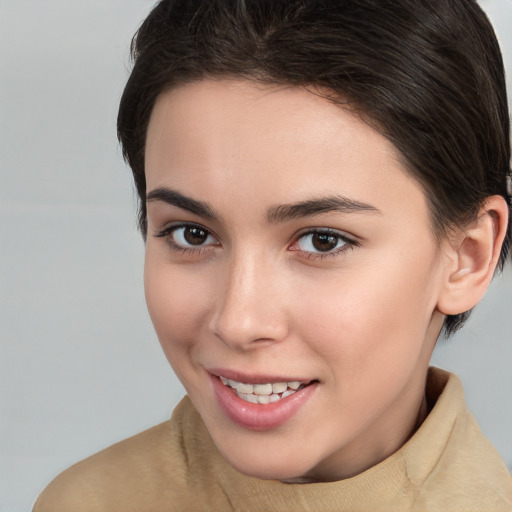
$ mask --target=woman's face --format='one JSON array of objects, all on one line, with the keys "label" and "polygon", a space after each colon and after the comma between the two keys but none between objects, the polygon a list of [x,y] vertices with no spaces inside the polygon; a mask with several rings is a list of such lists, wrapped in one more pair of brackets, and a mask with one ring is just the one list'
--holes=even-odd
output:
[{"label": "woman's face", "polygon": [[404,443],[423,414],[426,370],[444,316],[435,308],[443,280],[443,245],[436,244],[430,228],[426,198],[419,184],[405,172],[393,144],[357,117],[316,94],[297,87],[264,86],[241,80],[207,80],[176,88],[159,96],[147,132],[146,162],[148,222],[145,275],[148,308],[164,352],[200,414],[221,454],[239,471],[252,476],[292,481],[322,481],[339,479],[359,473],[393,453]]}]

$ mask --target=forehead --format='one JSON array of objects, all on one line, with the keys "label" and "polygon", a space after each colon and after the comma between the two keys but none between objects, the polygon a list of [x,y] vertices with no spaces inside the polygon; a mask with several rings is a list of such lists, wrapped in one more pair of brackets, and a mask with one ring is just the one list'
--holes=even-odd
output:
[{"label": "forehead", "polygon": [[205,80],[176,88],[161,94],[155,105],[148,128],[146,151],[146,169],[148,189],[166,186],[220,200],[228,191],[231,200],[249,195],[272,204],[286,203],[303,200],[307,197],[337,193],[375,205],[378,209],[397,202],[411,202],[410,206],[423,208],[426,201],[421,187],[405,170],[397,150],[388,140],[357,116],[315,92],[297,87],[268,86],[242,80]]}]

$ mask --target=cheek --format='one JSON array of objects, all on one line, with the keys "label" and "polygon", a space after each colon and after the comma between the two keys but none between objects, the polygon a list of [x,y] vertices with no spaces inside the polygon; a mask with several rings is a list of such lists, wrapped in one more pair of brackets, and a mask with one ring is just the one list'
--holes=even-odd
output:
[{"label": "cheek", "polygon": [[396,256],[387,261],[382,256],[378,265],[362,265],[350,272],[334,274],[327,280],[309,288],[309,293],[300,293],[303,299],[299,316],[302,320],[300,326],[304,336],[323,360],[332,361],[333,373],[343,372],[344,377],[351,376],[358,380],[363,372],[381,374],[384,367],[397,369],[410,367],[412,361],[418,357],[425,341],[425,336],[435,304],[435,287],[430,268],[413,264],[415,259],[403,258],[398,260]]},{"label": "cheek", "polygon": [[159,340],[166,355],[174,368],[178,358],[190,349],[199,338],[198,334],[206,316],[208,295],[201,288],[201,279],[193,278],[182,268],[178,271],[169,263],[160,259],[148,251],[146,255],[144,274],[144,283],[146,299],[149,313]]}]

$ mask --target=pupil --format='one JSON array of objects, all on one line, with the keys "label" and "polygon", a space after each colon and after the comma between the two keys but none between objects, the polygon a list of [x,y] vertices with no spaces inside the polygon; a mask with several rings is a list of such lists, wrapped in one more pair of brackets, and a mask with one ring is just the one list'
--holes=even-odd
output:
[{"label": "pupil", "polygon": [[200,245],[206,241],[208,235],[206,231],[196,227],[187,227],[184,232],[184,237],[187,242],[192,245]]},{"label": "pupil", "polygon": [[319,251],[327,252],[335,248],[338,242],[337,237],[327,234],[314,234],[312,241],[314,247]]}]

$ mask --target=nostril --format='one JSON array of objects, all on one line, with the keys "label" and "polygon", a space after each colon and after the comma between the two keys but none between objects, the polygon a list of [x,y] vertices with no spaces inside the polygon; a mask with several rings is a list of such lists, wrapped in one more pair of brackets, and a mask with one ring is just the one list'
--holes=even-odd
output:
[{"label": "nostril", "polygon": [[251,348],[262,347],[273,344],[282,340],[286,337],[288,330],[287,324],[284,318],[280,319],[276,310],[273,314],[274,317],[272,322],[265,321],[269,314],[257,308],[239,310],[235,314],[235,310],[228,305],[211,321],[211,330],[215,336],[227,345],[233,348]]}]

